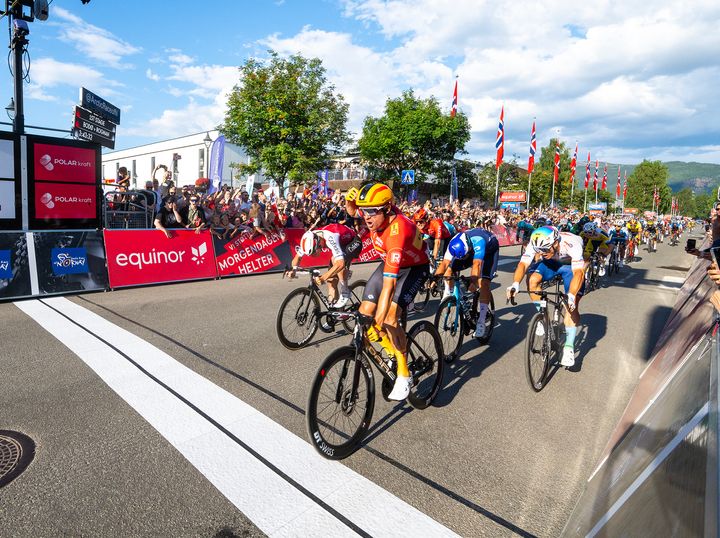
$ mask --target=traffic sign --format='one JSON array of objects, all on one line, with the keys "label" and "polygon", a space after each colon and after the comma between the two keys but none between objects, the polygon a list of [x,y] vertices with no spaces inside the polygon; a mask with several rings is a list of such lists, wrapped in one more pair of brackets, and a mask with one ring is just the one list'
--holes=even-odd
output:
[{"label": "traffic sign", "polygon": [[[75,137],[89,142],[101,145],[110,149],[114,149],[115,145],[115,139],[113,133],[112,138],[108,138],[92,130],[88,130],[80,128],[73,128],[72,133]],[[83,123],[91,125],[88,121]]]},{"label": "traffic sign", "polygon": [[401,173],[401,184],[406,185],[410,185],[414,184],[415,180],[415,171],[413,170],[403,170]]},{"label": "traffic sign", "polygon": [[120,114],[121,112],[119,108],[86,89],[82,87],[80,89],[80,106],[91,111],[100,116],[118,125],[120,124]]}]

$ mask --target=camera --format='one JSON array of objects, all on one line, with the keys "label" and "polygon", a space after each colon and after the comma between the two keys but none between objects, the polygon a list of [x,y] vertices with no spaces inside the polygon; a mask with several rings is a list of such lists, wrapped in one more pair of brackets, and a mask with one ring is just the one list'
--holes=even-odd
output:
[{"label": "camera", "polygon": [[29,33],[29,27],[26,21],[19,19],[14,19],[13,22],[14,36],[17,37],[22,38],[26,37]]}]

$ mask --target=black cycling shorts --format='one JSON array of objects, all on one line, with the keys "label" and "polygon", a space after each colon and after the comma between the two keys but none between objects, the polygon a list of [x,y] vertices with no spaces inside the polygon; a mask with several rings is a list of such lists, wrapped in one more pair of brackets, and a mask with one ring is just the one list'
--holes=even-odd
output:
[{"label": "black cycling shorts", "polygon": [[[427,279],[429,274],[429,264],[423,264],[423,265],[401,268],[399,272],[395,289],[392,301],[404,309],[413,301],[415,296]],[[365,287],[362,300],[371,302],[377,304],[383,285],[384,262],[379,264],[377,268],[369,278]]]},{"label": "black cycling shorts", "polygon": [[362,250],[362,241],[359,237],[355,236],[349,243],[342,248],[345,262],[346,266],[350,267],[350,264],[353,260],[358,258]]},{"label": "black cycling shorts", "polygon": [[[487,242],[484,256],[481,274],[481,278],[492,280],[496,275],[499,256],[499,244],[497,238],[494,236]],[[459,272],[472,267],[473,261],[472,249],[470,251],[468,257],[464,259],[453,259],[450,265],[451,270]]]}]

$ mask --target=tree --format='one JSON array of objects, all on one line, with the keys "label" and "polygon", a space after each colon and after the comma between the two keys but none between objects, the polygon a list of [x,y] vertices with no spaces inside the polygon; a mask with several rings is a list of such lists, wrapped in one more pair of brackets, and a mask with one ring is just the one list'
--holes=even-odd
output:
[{"label": "tree", "polygon": [[636,167],[628,178],[628,192],[625,205],[627,207],[636,207],[642,211],[648,211],[653,209],[653,194],[656,187],[659,191],[660,199],[660,207],[655,209],[660,213],[669,213],[671,201],[672,192],[667,182],[668,178],[668,170],[666,166],[659,161],[649,161],[645,160]]},{"label": "tree", "polygon": [[[547,146],[540,148],[540,157],[534,168],[531,180],[530,193],[530,207],[536,207],[542,204],[546,206],[551,205],[554,171],[554,161],[557,139],[551,138]],[[560,142],[560,157],[558,181],[555,185],[555,203],[559,206],[570,206],[571,186],[569,182],[570,174],[570,158],[569,151],[564,142]],[[574,191],[573,204],[578,205],[578,191],[577,187]],[[577,182],[577,172],[575,180]]]},{"label": "tree", "polygon": [[[434,97],[422,99],[415,97],[412,90],[406,90],[400,98],[386,100],[384,115],[378,118],[370,117],[365,118],[362,134],[358,144],[362,158],[367,162],[371,170],[375,169],[381,174],[398,178],[402,170],[411,169],[416,170],[416,181],[436,171],[441,164],[452,162],[456,153],[465,154],[464,148],[470,137],[470,130],[467,116],[459,111],[454,118],[447,114],[443,114],[437,101]],[[443,181],[450,181],[449,177],[438,177]]]},{"label": "tree", "polygon": [[696,201],[694,193],[691,188],[687,187],[679,191],[675,196],[677,200],[679,214],[684,215],[694,216],[697,214]]},{"label": "tree", "polygon": [[314,58],[309,60],[297,54],[285,59],[270,51],[270,59],[265,63],[251,57],[240,69],[242,76],[241,84],[235,87],[229,98],[224,123],[219,129],[228,141],[244,147],[250,158],[250,163],[237,166],[241,173],[256,173],[262,169],[265,175],[280,184],[289,178],[293,183],[306,180],[324,167],[331,153],[349,140],[346,128],[348,108],[342,95],[335,92],[335,87],[327,82],[321,60]]}]

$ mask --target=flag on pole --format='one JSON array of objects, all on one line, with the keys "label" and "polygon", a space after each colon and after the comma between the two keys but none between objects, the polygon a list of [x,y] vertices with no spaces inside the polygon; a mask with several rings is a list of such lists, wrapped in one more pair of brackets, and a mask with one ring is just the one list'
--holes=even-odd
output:
[{"label": "flag on pole", "polygon": [[624,174],[624,182],[623,197],[623,201],[627,196],[628,187],[627,178],[627,172],[625,169]]},{"label": "flag on pole", "polygon": [[504,105],[501,109],[496,142],[496,169],[500,169],[499,168],[503,161],[504,149]]},{"label": "flag on pole", "polygon": [[602,181],[602,190],[607,190],[607,163],[605,163],[604,168],[604,173]]},{"label": "flag on pole", "polygon": [[590,152],[589,150],[588,155],[586,167],[586,174],[585,179],[584,188],[587,189],[589,185],[590,175],[590,163],[591,161]]},{"label": "flag on pole", "polygon": [[530,150],[529,154],[528,167],[528,174],[532,174],[534,167],[535,156],[536,150],[536,130],[535,121],[533,121],[531,135]]},{"label": "flag on pole", "polygon": [[597,192],[598,188],[598,173],[599,161],[596,159],[595,169],[593,181],[593,187],[595,192]]},{"label": "flag on pole", "polygon": [[458,100],[458,82],[456,77],[453,95],[452,105],[450,115],[451,117],[455,117],[457,112]]},{"label": "flag on pole", "polygon": [[577,161],[578,144],[576,141],[576,147],[571,161],[570,168],[570,184],[574,183]]},{"label": "flag on pole", "polygon": [[560,153],[559,140],[556,140],[556,148],[554,160],[554,174],[553,178],[555,184],[557,184],[559,175],[560,159]]},{"label": "flag on pole", "polygon": [[453,203],[459,199],[458,185],[455,167],[453,165],[452,172],[451,190],[450,197],[450,202]]},{"label": "flag on pole", "polygon": [[620,198],[621,190],[620,181],[621,177],[620,170],[620,166],[618,166],[617,182],[616,187],[616,198]]}]

